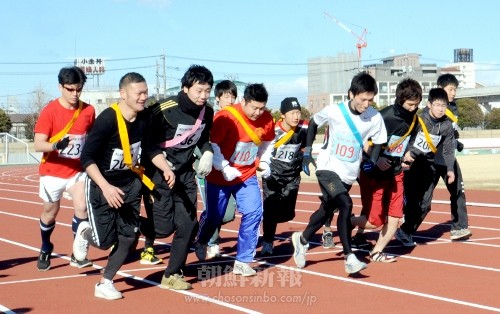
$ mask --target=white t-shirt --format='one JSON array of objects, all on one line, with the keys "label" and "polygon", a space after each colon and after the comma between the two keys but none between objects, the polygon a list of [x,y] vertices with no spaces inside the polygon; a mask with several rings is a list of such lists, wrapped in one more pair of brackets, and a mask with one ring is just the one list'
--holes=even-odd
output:
[{"label": "white t-shirt", "polygon": [[350,128],[339,106],[345,106],[347,112],[351,118],[361,137],[364,144],[370,137],[374,144],[382,144],[387,142],[387,132],[382,117],[379,112],[370,106],[366,111],[359,115],[352,114],[347,104],[342,103],[338,105],[329,105],[313,116],[315,122],[319,127],[328,122],[329,136],[328,146],[324,149],[320,150],[317,160],[317,170],[327,170],[336,172],[344,183],[351,185],[355,182],[358,176],[362,154],[362,147]]}]

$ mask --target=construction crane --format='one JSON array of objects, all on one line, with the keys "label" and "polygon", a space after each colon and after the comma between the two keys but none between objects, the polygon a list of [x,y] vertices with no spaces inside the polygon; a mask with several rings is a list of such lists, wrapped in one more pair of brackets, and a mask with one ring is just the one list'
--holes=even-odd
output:
[{"label": "construction crane", "polygon": [[358,52],[358,69],[362,68],[361,67],[361,63],[362,49],[367,47],[367,42],[366,37],[367,33],[367,29],[365,27],[363,33],[359,35],[355,33],[349,28],[341,22],[334,17],[329,14],[330,13],[324,12],[325,16],[331,19],[337,24],[345,30],[355,36],[358,40],[357,44],[356,45]]}]

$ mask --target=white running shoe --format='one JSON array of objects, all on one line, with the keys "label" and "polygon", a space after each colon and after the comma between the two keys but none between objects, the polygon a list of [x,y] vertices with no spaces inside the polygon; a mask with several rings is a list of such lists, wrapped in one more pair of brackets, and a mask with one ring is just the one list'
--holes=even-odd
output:
[{"label": "white running shoe", "polygon": [[221,256],[220,252],[220,248],[218,244],[217,244],[210,246],[210,244],[207,248],[207,252],[206,257],[208,259],[216,258],[220,258]]},{"label": "white running shoe", "polygon": [[248,276],[252,276],[256,275],[256,271],[252,268],[250,267],[248,263],[241,262],[236,260],[234,264],[233,273],[237,275],[241,275],[246,277]]},{"label": "white running shoe", "polygon": [[95,286],[95,297],[109,300],[113,300],[120,299],[123,297],[121,292],[117,291],[115,288],[112,280],[105,279],[105,283],[97,283]]},{"label": "white running shoe", "polygon": [[346,273],[351,274],[353,274],[367,268],[367,264],[363,262],[359,261],[354,253],[349,253],[345,261],[345,269]]},{"label": "white running shoe", "polygon": [[450,239],[453,240],[464,240],[468,239],[472,236],[472,232],[469,229],[465,228],[463,229],[455,230],[451,230],[450,235]]},{"label": "white running shoe", "polygon": [[82,233],[89,228],[90,228],[90,224],[86,221],[82,221],[79,225],[76,232],[75,238],[73,244],[73,254],[76,260],[78,261],[82,261],[87,257],[88,249],[88,245],[89,247],[88,241],[84,239]]},{"label": "white running shoe", "polygon": [[302,268],[305,266],[306,260],[306,253],[308,249],[309,245],[310,244],[303,245],[300,240],[302,233],[303,232],[294,232],[292,235],[292,242],[294,249],[293,257],[296,264],[298,268]]}]

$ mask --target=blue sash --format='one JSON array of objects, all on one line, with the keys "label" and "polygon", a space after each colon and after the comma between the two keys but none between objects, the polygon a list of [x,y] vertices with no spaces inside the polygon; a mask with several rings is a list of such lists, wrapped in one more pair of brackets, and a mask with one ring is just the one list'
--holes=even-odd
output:
[{"label": "blue sash", "polygon": [[346,106],[344,103],[340,103],[339,106],[344,117],[347,123],[353,134],[359,143],[360,147],[363,148],[363,142],[362,138],[352,120],[348,112],[347,111]]}]

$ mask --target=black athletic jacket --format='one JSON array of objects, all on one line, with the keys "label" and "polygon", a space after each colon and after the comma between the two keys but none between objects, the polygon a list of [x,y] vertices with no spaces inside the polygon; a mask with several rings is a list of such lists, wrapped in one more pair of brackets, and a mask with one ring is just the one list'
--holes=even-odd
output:
[{"label": "black athletic jacket", "polygon": [[[389,152],[387,149],[388,143],[390,143],[401,137],[407,133],[417,112],[416,110],[411,113],[398,104],[394,104],[385,108],[380,111],[387,131],[387,136],[388,142],[382,145],[382,149],[379,156],[384,157],[391,160],[391,167],[385,171],[383,171],[377,167],[371,172],[367,173],[370,176],[378,178],[385,178],[393,176],[400,173],[402,170],[401,166],[402,158],[409,147],[408,143],[411,137],[411,133],[395,148],[393,152]],[[413,127],[413,133],[417,129],[418,121],[417,119]]]},{"label": "black athletic jacket", "polygon": [[[428,110],[424,110],[421,115],[421,117],[424,122],[429,133],[437,136],[437,143],[434,144],[438,150],[442,146],[444,162],[447,168],[447,171],[453,171],[454,161],[455,160],[454,153],[455,148],[454,129],[451,121],[445,116],[439,119],[432,118]],[[423,158],[432,163],[434,162],[435,154],[430,151],[423,151],[422,148],[428,148],[428,144],[425,141],[425,137],[420,124],[418,124],[417,131],[411,138],[409,146],[409,150],[413,158]]]},{"label": "black athletic jacket", "polygon": [[[161,100],[148,108],[151,113],[151,127],[147,141],[147,156],[151,159],[160,154],[166,154],[167,160],[173,164],[174,172],[179,173],[185,172],[193,169],[194,158],[193,153],[197,145],[202,154],[207,150],[213,152],[209,139],[210,130],[213,123],[213,110],[209,105],[199,106],[192,102],[182,90],[178,95]],[[193,128],[198,118],[203,107],[206,108],[200,127],[195,133],[189,136],[180,143],[170,147],[162,148],[160,144],[184,133]]]},{"label": "black athletic jacket", "polygon": [[[445,165],[445,162],[443,154],[443,148],[438,146],[438,150],[435,157],[435,164],[441,165]],[[448,108],[458,119],[458,108],[455,102],[449,102],[448,104]],[[459,136],[458,127],[457,123],[453,123],[450,119],[454,128],[455,146],[456,148],[456,143]],[[424,110],[428,110],[427,106]]]},{"label": "black athletic jacket", "polygon": [[[271,172],[271,176],[275,176],[282,179],[288,177],[292,179],[300,175],[302,168],[302,164],[303,156],[302,149],[305,145],[308,126],[308,121],[301,120],[297,126],[291,138],[286,142],[277,148],[270,147],[269,150],[273,149],[270,157],[267,152],[262,156],[262,161],[270,162]],[[275,128],[275,141],[273,141],[273,145],[281,139],[286,133],[280,126],[281,122],[277,122]]]}]

